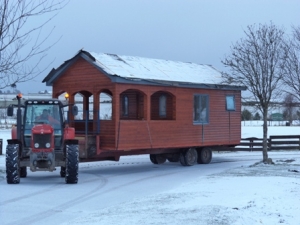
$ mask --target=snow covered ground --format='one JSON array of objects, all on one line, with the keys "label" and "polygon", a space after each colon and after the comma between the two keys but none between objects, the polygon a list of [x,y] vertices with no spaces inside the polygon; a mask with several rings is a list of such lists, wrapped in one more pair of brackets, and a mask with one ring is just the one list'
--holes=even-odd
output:
[{"label": "snow covered ground", "polygon": [[[119,162],[104,162],[84,163],[80,164],[79,184],[67,186],[59,175],[59,170],[52,173],[46,172],[28,172],[28,177],[21,180],[20,185],[7,185],[5,178],[5,156],[0,154],[0,224],[62,224],[66,225],[87,224],[120,224],[124,225],[159,224],[209,224],[224,225],[281,224],[300,225],[300,151],[273,151],[268,154],[276,164],[267,166],[261,163],[262,152],[214,152],[212,164],[205,165],[196,165],[192,167],[183,167],[178,163],[167,163],[160,165],[152,165],[147,156],[130,156],[122,158]],[[270,126],[268,135],[289,134],[300,134],[300,127]],[[242,126],[242,137],[262,137],[262,127],[258,125]],[[4,139],[3,151],[5,152],[6,140],[10,134],[9,130],[0,130],[0,139]]]}]

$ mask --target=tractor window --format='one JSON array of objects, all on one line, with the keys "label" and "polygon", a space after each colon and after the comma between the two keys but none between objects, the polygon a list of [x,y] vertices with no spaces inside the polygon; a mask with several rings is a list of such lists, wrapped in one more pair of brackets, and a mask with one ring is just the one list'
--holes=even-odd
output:
[{"label": "tractor window", "polygon": [[32,104],[34,105],[27,105],[27,108],[25,118],[25,127],[31,128],[34,124],[41,123],[48,123],[54,127],[60,127],[61,125],[61,119],[62,119],[59,112],[59,105],[36,105]]}]

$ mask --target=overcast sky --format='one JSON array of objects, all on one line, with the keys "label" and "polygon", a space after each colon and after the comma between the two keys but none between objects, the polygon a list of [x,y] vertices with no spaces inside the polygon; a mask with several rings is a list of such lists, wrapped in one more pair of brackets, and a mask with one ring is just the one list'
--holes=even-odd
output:
[{"label": "overcast sky", "polygon": [[[288,35],[291,31],[291,26],[300,26],[300,0],[83,0],[70,0],[67,6],[61,10],[58,14],[44,30],[55,27],[48,43],[53,42],[61,37],[58,43],[48,51],[48,57],[39,67],[44,68],[48,62],[53,61],[45,72],[33,81],[17,85],[17,89],[25,93],[37,92],[41,90],[52,90],[51,86],[47,87],[41,82],[52,68],[56,68],[66,60],[72,57],[81,49],[101,53],[112,53],[121,55],[136,56],[213,65],[217,69],[221,71],[225,69],[220,61],[230,53],[230,47],[243,36],[243,32],[248,25],[272,22],[276,25],[285,29]],[[40,20],[36,19],[32,23],[32,27]]]}]

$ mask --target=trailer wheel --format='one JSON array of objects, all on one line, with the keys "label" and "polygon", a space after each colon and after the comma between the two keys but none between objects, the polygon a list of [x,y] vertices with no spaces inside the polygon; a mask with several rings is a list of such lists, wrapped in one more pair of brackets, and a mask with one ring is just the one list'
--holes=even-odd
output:
[{"label": "trailer wheel", "polygon": [[20,167],[20,177],[23,178],[27,177],[27,167]]},{"label": "trailer wheel", "polygon": [[6,173],[7,183],[10,184],[16,184],[20,183],[20,176],[19,159],[18,157],[19,145],[13,144],[8,144],[6,150]]},{"label": "trailer wheel", "polygon": [[150,161],[154,164],[158,164],[156,159],[156,155],[152,154],[150,154],[149,158],[150,156]]},{"label": "trailer wheel", "polygon": [[161,154],[150,154],[150,161],[154,164],[162,164],[166,162],[166,156]]},{"label": "trailer wheel", "polygon": [[198,159],[198,155],[196,149],[194,148],[190,148],[186,150],[184,154],[184,156],[185,162],[187,166],[192,166],[196,164]]},{"label": "trailer wheel", "polygon": [[66,145],[66,157],[65,182],[69,184],[73,184],[78,182],[78,176],[79,158],[79,150],[78,145]]},{"label": "trailer wheel", "polygon": [[65,177],[66,175],[66,167],[61,166],[60,175],[61,177]]},{"label": "trailer wheel", "polygon": [[178,153],[174,153],[172,154],[168,157],[167,158],[168,161],[171,162],[179,162],[179,160],[180,154]]},{"label": "trailer wheel", "polygon": [[212,158],[212,149],[207,147],[206,148],[200,149],[198,151],[198,160],[197,160],[199,164],[209,164],[211,162]]},{"label": "trailer wheel", "polygon": [[185,154],[186,150],[184,150],[180,152],[179,161],[182,166],[187,166],[185,159]]}]

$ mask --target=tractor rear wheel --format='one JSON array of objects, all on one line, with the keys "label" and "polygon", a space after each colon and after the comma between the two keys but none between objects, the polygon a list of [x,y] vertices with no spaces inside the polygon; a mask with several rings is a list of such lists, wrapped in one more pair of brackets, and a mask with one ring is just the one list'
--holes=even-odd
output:
[{"label": "tractor rear wheel", "polygon": [[27,167],[20,167],[20,177],[24,178],[27,177]]},{"label": "tractor rear wheel", "polygon": [[66,183],[70,184],[74,184],[78,182],[78,176],[79,158],[79,150],[78,145],[74,145],[70,144],[71,145],[66,145],[66,158],[65,175],[65,179]]},{"label": "tractor rear wheel", "polygon": [[19,160],[18,153],[19,149],[19,145],[15,144],[8,144],[6,150],[6,173],[7,183],[10,184],[16,184],[20,183],[20,175]]}]

